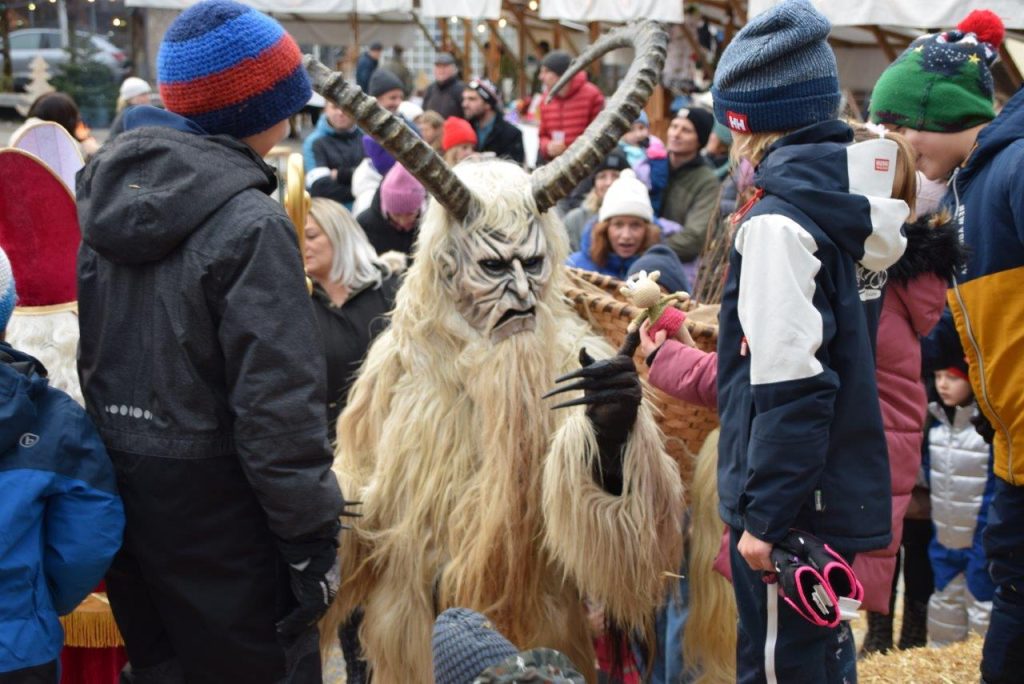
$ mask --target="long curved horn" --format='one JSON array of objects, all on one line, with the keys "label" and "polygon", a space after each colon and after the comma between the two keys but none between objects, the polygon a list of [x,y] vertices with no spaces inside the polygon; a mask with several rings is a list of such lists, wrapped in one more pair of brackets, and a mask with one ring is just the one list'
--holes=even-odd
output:
[{"label": "long curved horn", "polygon": [[581,181],[587,177],[617,144],[619,139],[636,119],[657,84],[666,56],[668,36],[659,23],[651,20],[646,20],[617,29],[603,36],[580,55],[576,59],[551,90],[555,93],[577,73],[608,52],[623,47],[634,47],[635,57],[625,77],[605,108],[564,153],[534,172],[531,179],[532,191],[539,211],[543,213],[572,191]]},{"label": "long curved horn", "polygon": [[354,118],[362,129],[374,138],[420,181],[431,195],[459,220],[465,221],[477,208],[477,200],[433,149],[410,129],[401,119],[379,105],[375,98],[366,95],[358,86],[346,81],[341,74],[332,71],[307,54],[303,59],[303,63],[311,78],[315,91],[332,101]]}]

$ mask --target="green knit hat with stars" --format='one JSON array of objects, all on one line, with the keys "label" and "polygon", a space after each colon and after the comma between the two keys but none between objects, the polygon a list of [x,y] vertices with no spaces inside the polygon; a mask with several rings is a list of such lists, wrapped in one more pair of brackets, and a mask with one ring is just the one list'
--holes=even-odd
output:
[{"label": "green knit hat with stars", "polygon": [[919,131],[954,133],[986,123],[995,118],[993,106],[994,89],[991,67],[995,61],[1005,32],[1002,21],[992,12],[985,10],[972,11],[954,30],[919,37],[881,75],[872,94],[869,108],[871,121]]}]

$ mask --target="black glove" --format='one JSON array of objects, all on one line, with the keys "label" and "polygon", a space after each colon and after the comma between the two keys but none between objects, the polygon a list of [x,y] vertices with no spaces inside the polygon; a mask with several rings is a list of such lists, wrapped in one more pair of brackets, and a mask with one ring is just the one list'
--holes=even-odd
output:
[{"label": "black glove", "polygon": [[974,426],[976,431],[983,439],[986,444],[992,445],[995,435],[995,430],[988,418],[979,410],[976,415],[972,417],[971,421]]},{"label": "black glove", "polygon": [[581,369],[557,378],[556,383],[578,378],[578,382],[559,387],[546,394],[544,398],[567,391],[584,390],[584,397],[557,404],[554,409],[586,404],[586,414],[594,427],[599,449],[599,458],[595,465],[594,477],[608,493],[618,495],[622,493],[622,449],[635,422],[642,397],[642,389],[632,355],[625,353],[632,344],[628,338],[626,344],[614,357],[596,362],[583,347],[580,352]]},{"label": "black glove", "polygon": [[339,581],[338,556],[337,552],[340,524],[335,524],[331,529],[330,536],[297,542],[285,542],[280,544],[282,553],[289,565],[290,581],[292,591],[298,604],[290,613],[277,623],[278,634],[283,640],[295,639],[315,624],[326,611],[337,592]]}]

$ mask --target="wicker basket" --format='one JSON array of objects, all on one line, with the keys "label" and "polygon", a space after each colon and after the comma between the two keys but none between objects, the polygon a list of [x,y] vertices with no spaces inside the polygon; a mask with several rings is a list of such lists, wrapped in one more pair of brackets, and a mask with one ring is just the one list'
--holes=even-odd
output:
[{"label": "wicker basket", "polygon": [[[587,271],[569,268],[569,285],[565,293],[582,317],[586,319],[617,348],[625,340],[627,325],[640,312],[623,299],[618,289],[623,283],[614,278]],[[717,411],[679,401],[652,387],[650,396],[656,409],[657,420],[665,436],[667,451],[678,463],[683,480],[688,487],[691,482],[694,468],[693,459],[707,436],[718,424]],[[718,306],[701,305],[688,301],[678,306],[687,313],[686,325],[698,346],[706,351],[714,351],[717,341],[717,326]],[[647,379],[648,369],[639,351],[634,356],[641,378]]]}]

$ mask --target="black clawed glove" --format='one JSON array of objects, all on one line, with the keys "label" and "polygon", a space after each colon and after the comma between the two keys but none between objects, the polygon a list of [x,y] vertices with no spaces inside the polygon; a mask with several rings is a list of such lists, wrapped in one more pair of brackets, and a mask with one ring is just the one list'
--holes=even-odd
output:
[{"label": "black clawed glove", "polygon": [[976,431],[983,439],[986,444],[992,445],[995,437],[995,430],[988,418],[980,410],[970,419]]},{"label": "black clawed glove", "polygon": [[327,610],[337,591],[339,584],[338,553],[338,534],[341,525],[335,525],[331,537],[299,542],[281,544],[282,553],[289,565],[290,585],[298,605],[276,625],[278,633],[283,639],[294,639],[314,625]]},{"label": "black clawed glove", "polygon": [[632,356],[620,353],[608,359],[595,361],[584,348],[580,352],[581,369],[558,378],[557,382],[575,379],[579,381],[556,388],[545,396],[582,389],[584,397],[559,404],[553,408],[559,408],[577,405],[586,405],[586,414],[594,427],[599,449],[599,458],[595,466],[594,478],[607,492],[617,495],[622,494],[622,449],[635,422],[642,397],[642,388]]}]

